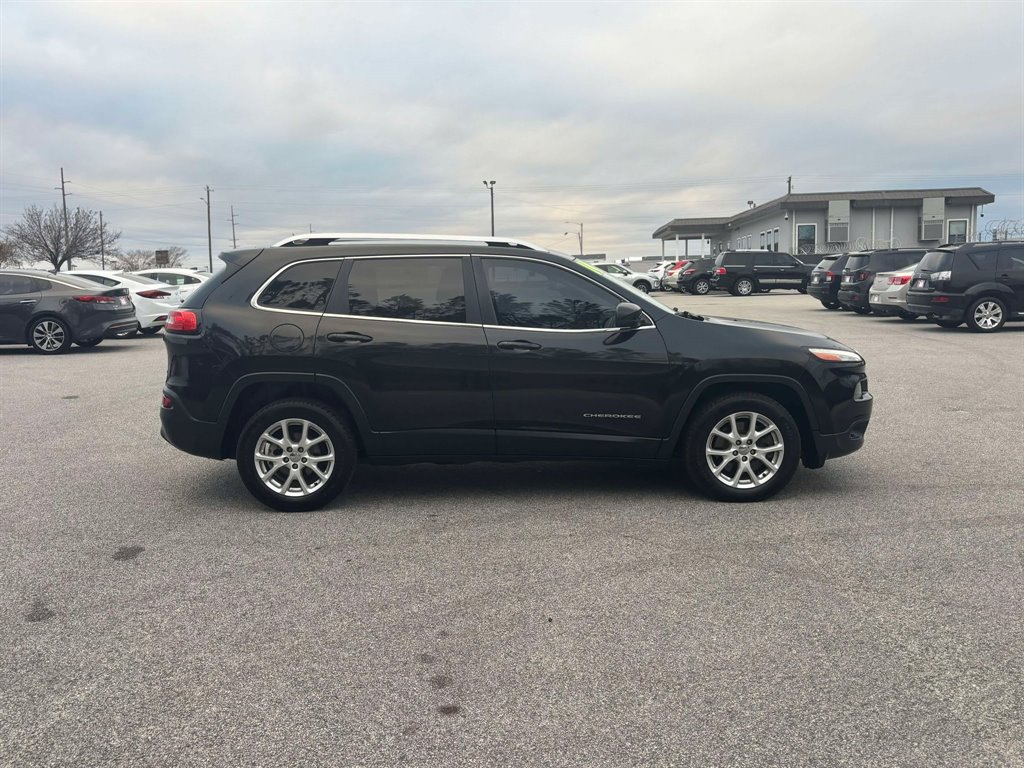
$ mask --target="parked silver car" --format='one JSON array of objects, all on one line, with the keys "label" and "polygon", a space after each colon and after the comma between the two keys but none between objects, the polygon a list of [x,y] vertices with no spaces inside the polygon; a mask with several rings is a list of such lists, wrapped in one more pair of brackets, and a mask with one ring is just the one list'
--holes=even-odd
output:
[{"label": "parked silver car", "polygon": [[877,274],[869,290],[869,306],[873,314],[888,316],[897,316],[904,320],[911,321],[916,319],[920,316],[909,311],[907,305],[907,292],[910,286],[917,263],[900,270],[889,272],[882,272]]},{"label": "parked silver car", "polygon": [[598,263],[593,263],[593,266],[617,278],[629,283],[639,290],[649,294],[652,290],[660,289],[661,285],[658,279],[647,273],[634,272],[619,264],[610,262],[602,262]]}]

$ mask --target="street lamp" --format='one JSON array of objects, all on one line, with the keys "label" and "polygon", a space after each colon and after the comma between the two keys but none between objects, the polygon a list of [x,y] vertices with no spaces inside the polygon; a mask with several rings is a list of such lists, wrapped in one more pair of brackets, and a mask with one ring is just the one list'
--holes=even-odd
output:
[{"label": "street lamp", "polygon": [[496,182],[494,180],[488,181],[484,180],[482,184],[490,190],[490,203],[491,225],[491,236],[495,236],[494,215],[494,193],[493,188]]},{"label": "street lamp", "polygon": [[577,237],[579,242],[580,256],[582,257],[584,252],[583,247],[583,222],[567,221],[563,223],[571,224],[575,225],[579,227],[579,231],[570,233],[571,232],[565,232],[564,235],[575,234]]}]

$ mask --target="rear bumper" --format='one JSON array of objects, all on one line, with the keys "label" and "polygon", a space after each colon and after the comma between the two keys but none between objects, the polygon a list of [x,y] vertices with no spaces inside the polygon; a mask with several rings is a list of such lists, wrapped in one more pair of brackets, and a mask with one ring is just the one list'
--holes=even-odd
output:
[{"label": "rear bumper", "polygon": [[832,301],[836,300],[837,289],[833,283],[808,283],[807,288],[807,294],[820,301]]},{"label": "rear bumper", "polygon": [[171,408],[161,407],[160,412],[161,427],[160,431],[161,437],[176,448],[190,454],[219,460],[224,458],[222,449],[223,431],[221,425],[215,422],[207,422],[192,418],[177,399],[174,393],[165,388],[162,394],[171,400]]},{"label": "rear bumper", "polygon": [[933,317],[937,319],[962,321],[966,310],[964,297],[958,294],[951,294],[935,292],[916,293],[908,292],[907,297],[907,310],[915,314]]},{"label": "rear bumper", "polygon": [[837,297],[840,303],[849,306],[864,307],[868,307],[868,286],[853,286],[839,289]]}]

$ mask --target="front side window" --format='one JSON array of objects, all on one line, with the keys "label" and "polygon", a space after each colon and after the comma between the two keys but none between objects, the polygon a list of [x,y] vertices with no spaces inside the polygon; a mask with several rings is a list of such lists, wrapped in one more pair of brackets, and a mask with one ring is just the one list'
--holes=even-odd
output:
[{"label": "front side window", "polygon": [[462,259],[458,257],[359,259],[353,262],[348,283],[348,314],[390,319],[459,323],[466,323],[466,309]]},{"label": "front side window", "polygon": [[613,293],[575,273],[552,265],[521,260],[484,258],[483,263],[487,283],[498,324],[505,326],[570,330],[588,330],[614,327],[615,311],[621,299]]},{"label": "front side window", "polygon": [[262,292],[257,301],[258,306],[276,309],[310,312],[323,312],[335,281],[340,264],[340,261],[315,261],[297,264],[287,269],[276,277]]}]

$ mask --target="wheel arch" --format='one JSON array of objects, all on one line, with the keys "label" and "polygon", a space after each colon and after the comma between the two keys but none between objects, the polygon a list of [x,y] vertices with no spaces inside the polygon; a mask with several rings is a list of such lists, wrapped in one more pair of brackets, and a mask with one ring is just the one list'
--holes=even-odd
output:
[{"label": "wheel arch", "polygon": [[25,343],[31,345],[31,331],[33,327],[38,321],[48,318],[52,318],[59,321],[68,329],[73,341],[75,340],[75,335],[71,323],[57,312],[53,310],[44,310],[32,315],[25,327],[24,336]]},{"label": "wheel arch", "polygon": [[665,458],[680,454],[683,448],[687,431],[701,412],[702,406],[722,396],[744,392],[750,392],[768,396],[780,403],[793,417],[800,432],[804,464],[809,467],[820,467],[823,463],[818,453],[814,434],[818,427],[818,422],[810,399],[803,387],[795,380],[780,376],[733,377],[729,376],[716,376],[705,380],[690,393],[676,418],[672,432],[666,443],[667,448]]}]

